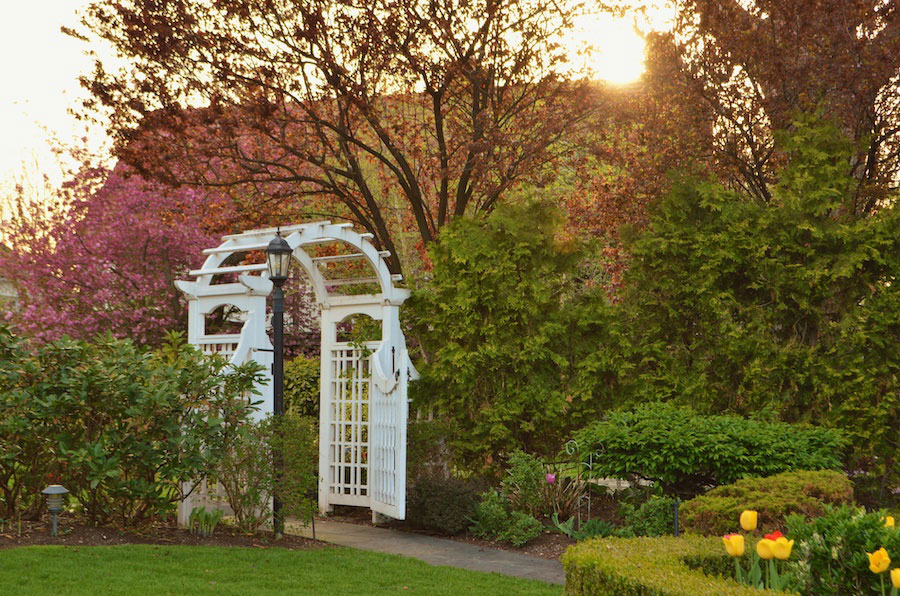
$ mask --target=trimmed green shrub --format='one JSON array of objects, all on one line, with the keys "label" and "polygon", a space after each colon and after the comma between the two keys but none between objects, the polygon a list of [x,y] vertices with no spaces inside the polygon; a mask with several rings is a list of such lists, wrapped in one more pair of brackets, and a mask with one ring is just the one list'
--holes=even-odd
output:
[{"label": "trimmed green shrub", "polygon": [[511,511],[509,502],[497,492],[492,490],[482,494],[480,503],[476,503],[473,524],[470,529],[474,535],[488,539],[493,539],[511,543],[515,546],[521,546],[540,535],[543,527],[541,523],[532,516],[520,511]]},{"label": "trimmed green shrub", "polygon": [[[870,571],[867,554],[884,547],[895,562],[900,558],[900,529],[884,527],[884,511],[866,514],[864,510],[846,506],[836,507],[828,506],[824,515],[814,520],[798,515],[789,516],[786,523],[787,533],[796,543],[789,567],[801,583],[801,589],[804,594],[827,595],[862,594],[880,594],[880,577]],[[890,588],[890,578],[882,576]]]},{"label": "trimmed green shrub", "polygon": [[630,503],[624,502],[620,504],[620,513],[624,520],[624,528],[630,529],[634,536],[642,536],[653,537],[674,534],[674,510],[675,498],[653,495],[649,499],[637,507]]},{"label": "trimmed green shrub", "polygon": [[685,530],[710,535],[723,535],[736,530],[741,512],[749,508],[758,512],[758,528],[763,531],[785,530],[785,518],[791,514],[800,514],[810,517],[817,517],[823,514],[827,504],[853,504],[853,491],[851,483],[845,474],[831,470],[787,472],[766,478],[749,478],[740,480],[733,484],[718,487],[703,495],[683,503],[680,508],[680,522]]},{"label": "trimmed green shrub", "polygon": [[309,416],[318,419],[319,413],[320,387],[320,360],[316,358],[307,358],[300,356],[284,363],[284,403],[285,411],[301,416]]},{"label": "trimmed green shrub", "polygon": [[619,411],[577,433],[575,437],[581,459],[587,466],[590,456],[593,476],[631,479],[635,476],[658,484],[666,494],[690,498],[715,486],[732,483],[744,477],[764,477],[791,470],[841,469],[841,451],[846,443],[838,430],[773,422],[762,422],[731,415],[700,415],[688,408],[665,403],[648,403],[629,411]]},{"label": "trimmed green shrub", "polygon": [[462,533],[467,527],[475,511],[475,506],[478,501],[478,490],[469,482],[455,478],[429,477],[424,476],[417,479],[407,494],[407,521],[414,526],[452,536]]},{"label": "trimmed green shrub", "polygon": [[678,538],[670,537],[648,538],[609,538],[587,541],[568,548],[562,558],[566,579],[566,596],[592,596],[606,594],[620,596],[752,596],[762,594],[759,590],[739,585],[730,578],[734,563],[726,556],[721,539],[689,535]]}]

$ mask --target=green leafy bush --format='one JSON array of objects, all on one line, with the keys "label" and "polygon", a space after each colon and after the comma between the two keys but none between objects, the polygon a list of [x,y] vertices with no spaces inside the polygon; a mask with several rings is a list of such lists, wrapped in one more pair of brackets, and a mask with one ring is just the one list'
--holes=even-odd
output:
[{"label": "green leafy bush", "polygon": [[540,535],[543,527],[541,523],[532,516],[520,511],[511,511],[509,502],[496,491],[487,491],[481,495],[481,500],[475,506],[475,511],[470,529],[473,534],[482,538],[498,540],[511,543],[515,546],[521,546]]},{"label": "green leafy bush", "polygon": [[715,486],[732,483],[743,477],[772,475],[789,470],[840,469],[841,453],[845,443],[838,430],[773,422],[762,422],[731,415],[700,415],[688,408],[664,403],[648,403],[631,410],[611,413],[607,418],[580,431],[575,437],[582,461],[587,465],[591,456],[592,474],[598,477],[631,478],[635,476],[657,483],[666,494],[690,498]]},{"label": "green leafy bush", "polygon": [[[854,149],[838,128],[817,115],[802,115],[790,122],[790,130],[777,135],[775,150],[783,155],[771,197],[764,201],[709,180],[676,179],[669,194],[658,203],[649,225],[632,244],[620,322],[627,365],[610,387],[608,375],[595,382],[598,395],[617,390],[619,399],[637,403],[672,399],[706,413],[731,412],[744,415],[763,412],[783,420],[805,420],[841,428],[852,443],[849,468],[861,471],[867,482],[856,482],[857,496],[884,506],[900,482],[900,456],[896,434],[900,405],[900,287],[894,280],[900,278],[900,202],[895,191],[884,197],[883,206],[859,216],[857,182],[847,171]],[[607,345],[598,350],[598,359],[613,358]]]},{"label": "green leafy bush", "polygon": [[221,510],[208,511],[203,507],[193,508],[189,517],[189,526],[191,533],[203,537],[207,537],[212,536],[217,526],[224,514]]},{"label": "green leafy bush", "polygon": [[791,514],[801,514],[808,517],[817,517],[823,514],[828,504],[853,504],[853,491],[851,483],[845,474],[831,470],[787,472],[766,478],[746,478],[729,485],[720,486],[703,495],[683,503],[680,509],[680,520],[684,530],[710,535],[722,535],[735,531],[740,512],[749,509],[758,511],[758,528],[763,531],[785,530],[785,518]]},{"label": "green leafy bush", "polygon": [[431,420],[410,420],[407,430],[407,480],[414,484],[419,477],[433,477],[440,476],[449,477],[450,473],[451,451],[450,445],[453,434],[452,425],[449,421],[440,419]]},{"label": "green leafy bush", "polygon": [[829,507],[821,517],[812,520],[800,515],[790,515],[786,521],[787,534],[796,541],[789,567],[802,584],[802,593],[819,595],[874,594],[881,593],[879,577],[870,571],[867,554],[884,547],[895,562],[900,558],[900,530],[885,527],[883,512],[867,513],[862,509],[847,506]]},{"label": "green leafy bush", "polygon": [[546,478],[546,468],[543,460],[520,450],[515,450],[508,459],[508,468],[501,484],[501,492],[508,500],[512,508],[535,516],[547,513],[544,496],[547,483]]},{"label": "green leafy bush", "polygon": [[586,248],[557,234],[563,216],[549,205],[531,202],[500,207],[484,219],[456,218],[429,247],[434,277],[411,298],[407,311],[419,342],[430,358],[418,367],[423,377],[412,386],[415,406],[432,407],[439,416],[452,421],[458,432],[453,438],[455,464],[466,470],[497,472],[502,461],[513,451],[526,445],[530,452],[548,456],[556,450],[570,430],[595,412],[596,400],[573,399],[573,369],[581,356],[593,352],[605,327],[589,324],[577,306],[589,303],[585,311],[599,311],[607,304],[601,288],[585,289],[577,271],[587,255]]},{"label": "green leafy bush", "polygon": [[[205,479],[212,473],[227,445],[230,429],[248,419],[253,407],[246,398],[258,377],[258,366],[253,363],[235,368],[219,358],[207,358],[185,342],[182,336],[173,333],[161,348],[149,353],[129,341],[102,335],[92,342],[63,339],[27,351],[20,345],[15,348],[18,371],[0,371],[5,391],[0,392],[0,442],[3,446],[0,467],[12,486],[24,487],[48,469],[65,484],[92,523],[114,520],[123,525],[136,525],[170,511],[181,497],[182,482]],[[7,510],[23,506],[14,498],[4,503]],[[10,455],[19,459],[11,464]],[[23,468],[34,465],[30,472]]]},{"label": "green leafy bush", "polygon": [[512,511],[506,528],[496,536],[497,540],[508,542],[514,546],[521,547],[540,535],[543,529],[543,525],[536,519],[532,516],[518,511]]},{"label": "green leafy bush", "polygon": [[307,358],[300,356],[284,363],[284,403],[285,411],[300,416],[308,416],[318,419],[319,413],[320,387],[320,360],[316,358]]},{"label": "green leafy bush", "polygon": [[566,575],[566,596],[592,596],[602,594],[621,596],[749,596],[761,594],[758,590],[737,584],[728,577],[733,567],[732,561],[725,555],[721,539],[688,535],[678,538],[670,537],[648,538],[609,538],[585,541],[568,548],[561,559]]},{"label": "green leafy bush", "polygon": [[39,375],[38,363],[28,355],[21,340],[4,325],[0,325],[0,519],[13,520],[23,517],[27,519],[38,517],[42,507],[40,492],[48,482],[52,464],[49,438],[45,434],[49,422],[39,405],[34,403],[34,392],[31,379]]},{"label": "green leafy bush", "polygon": [[554,513],[551,517],[552,524],[557,531],[577,541],[581,541],[601,537],[605,537],[617,535],[617,528],[612,524],[604,520],[592,519],[587,520],[578,527],[576,527],[576,519],[574,516],[563,522],[559,521],[558,514]]},{"label": "green leafy bush", "polygon": [[[258,422],[248,422],[236,428],[228,449],[218,466],[215,479],[221,484],[234,515],[236,525],[244,532],[254,535],[263,525],[272,522],[271,498],[276,495],[281,499],[284,516],[310,520],[316,508],[313,500],[317,479],[315,464],[317,456],[315,436],[316,424],[312,419],[289,414],[278,417],[270,416]],[[282,471],[280,481],[274,475],[276,456],[281,453]]]},{"label": "green leafy bush", "polygon": [[624,520],[624,527],[628,528],[633,536],[642,536],[653,537],[674,534],[674,510],[675,498],[653,495],[649,499],[637,507],[630,503],[624,502],[620,504],[620,514]]},{"label": "green leafy bush", "polygon": [[432,477],[422,476],[412,485],[407,495],[407,521],[414,526],[452,536],[463,532],[467,527],[475,511],[475,506],[478,501],[478,492],[473,483],[454,478]]},{"label": "green leafy bush", "polygon": [[[509,458],[507,471],[501,483],[501,493],[509,502],[513,510],[520,511],[536,517],[549,516],[555,513],[567,517],[574,515],[578,505],[578,499],[586,489],[583,479],[567,477],[552,468],[540,457],[517,450]],[[548,482],[548,473],[552,473],[553,482]]]},{"label": "green leafy bush", "polygon": [[274,417],[271,444],[276,453],[282,453],[282,467],[280,480],[275,483],[275,493],[283,505],[284,515],[308,524],[318,510],[318,457],[319,419],[313,417],[299,415],[295,413],[287,413],[280,417]]}]

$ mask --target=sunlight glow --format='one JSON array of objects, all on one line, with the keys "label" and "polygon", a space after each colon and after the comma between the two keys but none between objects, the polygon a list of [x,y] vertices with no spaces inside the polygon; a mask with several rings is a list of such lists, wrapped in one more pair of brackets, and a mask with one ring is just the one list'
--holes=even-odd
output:
[{"label": "sunlight glow", "polygon": [[584,72],[587,76],[613,84],[627,84],[639,79],[644,70],[644,40],[634,27],[631,19],[617,18],[607,14],[586,15],[575,31],[570,46],[572,50],[574,71]]},{"label": "sunlight glow", "polygon": [[[94,152],[108,151],[108,138],[98,126],[90,127],[74,118],[67,110],[77,107],[85,92],[79,88],[77,77],[91,70],[91,59],[84,54],[86,45],[62,35],[60,25],[76,24],[76,11],[84,8],[91,0],[41,0],[37,2],[10,3],[0,24],[0,51],[6,57],[0,66],[5,83],[0,89],[0,186],[14,178],[46,174],[56,183],[63,178],[58,159],[47,139],[53,135],[69,145],[87,144]],[[575,77],[586,76],[613,84],[625,84],[638,80],[644,69],[644,41],[636,29],[634,18],[615,18],[607,14],[583,16],[576,31],[565,43],[572,56],[570,74]],[[644,17],[640,28],[661,28],[662,20]],[[113,53],[95,47],[108,61]]]}]

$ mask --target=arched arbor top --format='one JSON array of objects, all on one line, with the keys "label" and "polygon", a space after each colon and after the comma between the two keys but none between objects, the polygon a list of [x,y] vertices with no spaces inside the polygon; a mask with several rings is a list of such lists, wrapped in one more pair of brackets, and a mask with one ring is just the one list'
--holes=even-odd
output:
[{"label": "arched arbor top", "polygon": [[[281,227],[279,231],[293,251],[293,256],[305,270],[318,302],[324,307],[355,304],[379,304],[400,305],[409,295],[409,291],[393,285],[402,278],[389,271],[385,260],[390,254],[386,251],[379,251],[370,241],[372,234],[355,232],[349,223],[334,224],[329,221],[315,222]],[[220,245],[203,251],[208,256],[200,269],[191,271],[190,275],[197,278],[196,282],[177,282],[180,289],[192,297],[237,294],[268,295],[272,287],[265,264],[228,264],[234,255],[262,251],[275,236],[279,228],[265,228],[224,236]],[[214,283],[214,277],[226,274],[238,274],[238,283]],[[333,278],[334,265],[358,263],[362,267],[344,267],[345,273]],[[348,288],[365,289],[377,286],[377,292],[343,294],[342,289]],[[335,244],[333,251],[322,251],[323,245]],[[311,246],[317,249],[310,254]]]}]

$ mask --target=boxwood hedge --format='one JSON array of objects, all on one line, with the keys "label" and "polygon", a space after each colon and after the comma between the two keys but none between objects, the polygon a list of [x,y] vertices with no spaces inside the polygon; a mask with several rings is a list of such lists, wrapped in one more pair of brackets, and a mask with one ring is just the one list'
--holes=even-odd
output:
[{"label": "boxwood hedge", "polygon": [[813,518],[821,516],[827,505],[853,504],[853,488],[847,476],[840,472],[829,470],[788,472],[765,478],[746,478],[729,485],[720,486],[705,494],[683,503],[680,509],[680,523],[685,530],[708,535],[721,535],[738,530],[738,522],[741,512],[746,509],[758,510],[758,526],[761,531],[785,530],[785,518],[791,514],[799,514]]},{"label": "boxwood hedge", "polygon": [[738,584],[731,579],[732,561],[725,555],[721,538],[687,535],[682,537],[636,538],[609,538],[586,541],[569,548],[562,559],[566,575],[565,593],[569,596],[629,595],[656,596],[758,596],[763,592]]}]

